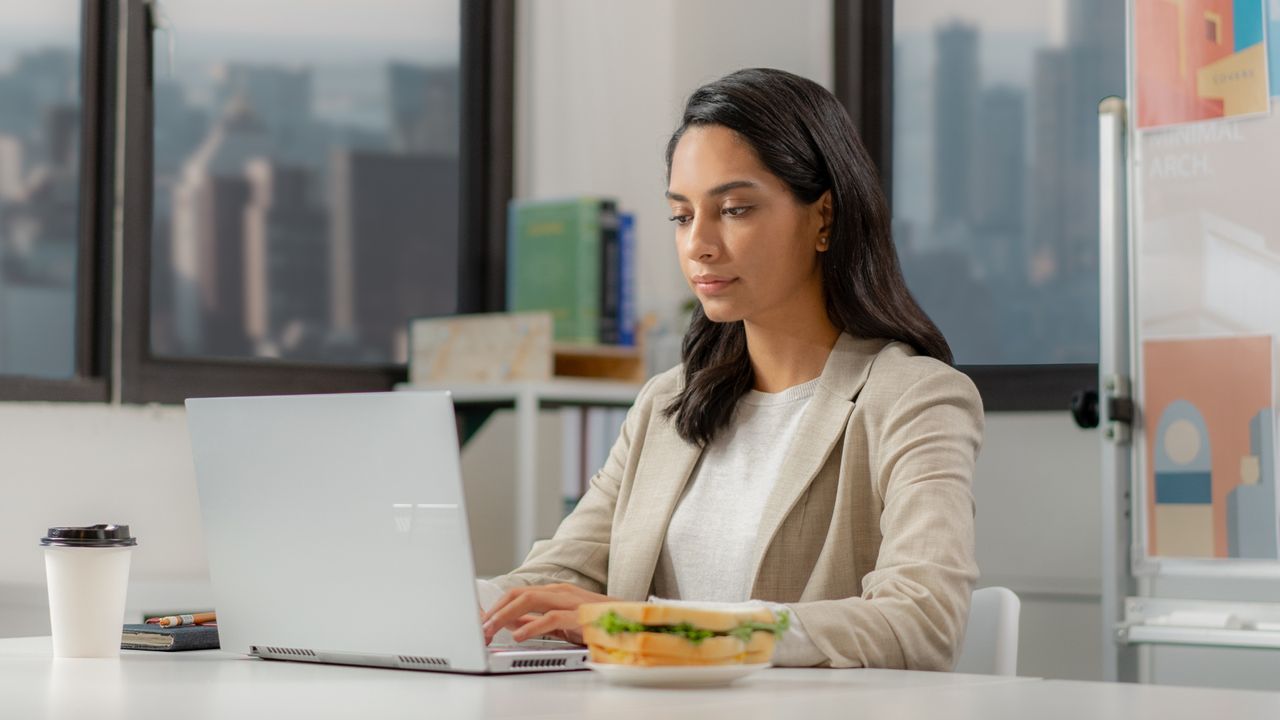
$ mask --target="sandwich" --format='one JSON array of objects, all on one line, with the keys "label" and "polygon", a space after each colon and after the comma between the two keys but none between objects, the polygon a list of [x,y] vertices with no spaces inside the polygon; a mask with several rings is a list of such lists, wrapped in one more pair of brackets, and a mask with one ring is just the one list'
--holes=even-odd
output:
[{"label": "sandwich", "polygon": [[745,611],[729,611],[639,602],[606,602],[585,604],[579,607],[578,617],[592,662],[646,666],[751,664],[768,662],[772,656],[776,640],[789,626],[789,614],[784,611],[776,615],[767,608]]}]

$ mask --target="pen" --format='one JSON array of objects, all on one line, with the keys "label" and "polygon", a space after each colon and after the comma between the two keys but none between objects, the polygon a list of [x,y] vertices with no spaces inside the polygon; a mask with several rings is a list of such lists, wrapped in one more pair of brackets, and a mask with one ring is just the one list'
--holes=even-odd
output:
[{"label": "pen", "polygon": [[216,612],[206,612],[204,613],[186,614],[174,616],[170,616],[155,618],[151,618],[146,621],[149,624],[157,624],[163,627],[172,627],[186,625],[192,625],[208,623],[216,621]]}]

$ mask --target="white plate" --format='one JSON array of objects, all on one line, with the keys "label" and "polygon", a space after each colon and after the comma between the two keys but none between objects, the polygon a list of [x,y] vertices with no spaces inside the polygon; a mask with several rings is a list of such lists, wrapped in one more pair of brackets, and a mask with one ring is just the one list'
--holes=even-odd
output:
[{"label": "white plate", "polygon": [[703,666],[642,666],[586,662],[587,667],[601,674],[607,682],[620,685],[654,687],[710,687],[727,685],[740,678],[770,666],[770,663]]}]

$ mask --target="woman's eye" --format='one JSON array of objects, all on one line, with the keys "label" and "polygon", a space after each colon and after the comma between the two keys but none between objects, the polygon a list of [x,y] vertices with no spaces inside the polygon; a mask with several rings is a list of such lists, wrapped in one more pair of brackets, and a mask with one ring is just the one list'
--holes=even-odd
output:
[{"label": "woman's eye", "polygon": [[751,206],[739,206],[735,207],[730,207],[722,209],[722,214],[731,217],[739,217],[745,214],[749,210],[751,209]]},{"label": "woman's eye", "polygon": [[691,220],[691,216],[687,215],[674,215],[669,217],[669,221],[676,223],[678,225],[685,225]]}]

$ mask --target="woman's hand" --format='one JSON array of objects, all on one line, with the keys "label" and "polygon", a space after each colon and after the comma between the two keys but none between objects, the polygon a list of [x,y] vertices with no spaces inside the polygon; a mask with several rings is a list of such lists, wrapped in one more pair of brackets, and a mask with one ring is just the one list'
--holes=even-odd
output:
[{"label": "woman's hand", "polygon": [[583,640],[577,617],[577,606],[587,603],[613,601],[610,597],[591,592],[571,584],[560,583],[516,588],[506,592],[482,617],[486,645],[503,628],[511,629],[514,641],[520,642],[533,637],[548,635],[581,645]]}]

